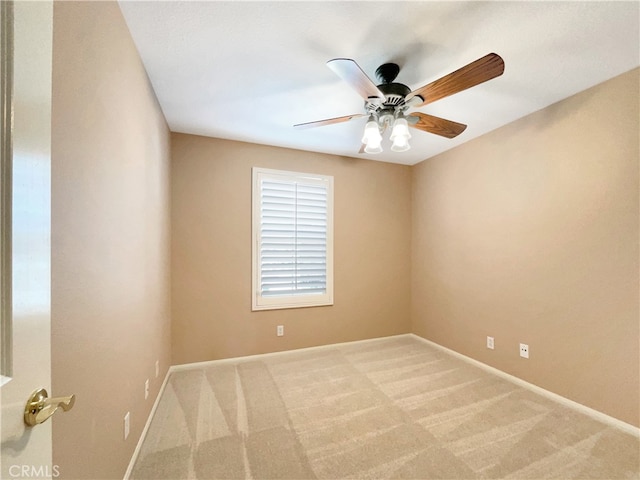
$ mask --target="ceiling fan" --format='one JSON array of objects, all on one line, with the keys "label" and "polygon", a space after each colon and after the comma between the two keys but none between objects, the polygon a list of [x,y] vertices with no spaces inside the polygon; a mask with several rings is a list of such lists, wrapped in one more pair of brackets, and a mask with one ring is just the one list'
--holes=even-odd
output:
[{"label": "ceiling fan", "polygon": [[391,140],[393,144],[391,150],[401,152],[409,149],[409,126],[419,130],[449,138],[454,138],[466,129],[466,125],[420,112],[405,113],[410,109],[423,106],[500,76],[504,71],[504,61],[498,54],[491,53],[459,69],[413,91],[404,84],[394,82],[400,70],[396,63],[385,63],[376,69],[376,77],[381,83],[377,86],[363,71],[353,59],[338,58],[327,61],[327,66],[352,87],[365,101],[365,113],[355,114],[293,125],[298,128],[309,128],[345,122],[355,118],[368,116],[362,141],[361,153],[378,153],[382,151],[382,135],[388,126],[392,126]]}]

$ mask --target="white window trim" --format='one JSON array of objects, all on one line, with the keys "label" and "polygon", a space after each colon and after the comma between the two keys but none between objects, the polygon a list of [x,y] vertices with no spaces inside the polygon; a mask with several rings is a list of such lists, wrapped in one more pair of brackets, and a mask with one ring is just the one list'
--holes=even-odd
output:
[{"label": "white window trim", "polygon": [[[333,218],[334,214],[333,199],[333,177],[329,176],[254,167],[252,171],[252,311],[323,306],[333,305]],[[327,236],[326,259],[326,293],[313,295],[292,295],[276,297],[261,297],[260,292],[260,232],[261,215],[260,210],[261,206],[260,197],[260,181],[263,177],[293,179],[305,179],[315,183],[322,183],[327,185]]]}]

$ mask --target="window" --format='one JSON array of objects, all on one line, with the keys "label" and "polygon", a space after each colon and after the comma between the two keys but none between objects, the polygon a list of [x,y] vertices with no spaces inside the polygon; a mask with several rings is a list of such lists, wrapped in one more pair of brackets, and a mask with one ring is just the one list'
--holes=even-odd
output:
[{"label": "window", "polygon": [[253,168],[253,246],[252,250],[253,270],[253,310],[333,305],[333,177],[309,174]]}]

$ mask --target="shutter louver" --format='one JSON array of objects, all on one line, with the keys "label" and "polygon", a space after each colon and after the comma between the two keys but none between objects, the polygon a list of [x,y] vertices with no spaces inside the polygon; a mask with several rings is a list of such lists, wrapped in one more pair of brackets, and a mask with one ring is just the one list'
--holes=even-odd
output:
[{"label": "shutter louver", "polygon": [[326,185],[314,183],[306,184],[300,181],[263,178],[260,182],[260,198],[261,202],[260,215],[260,295],[264,297],[323,294],[327,293],[327,222],[328,206]]}]

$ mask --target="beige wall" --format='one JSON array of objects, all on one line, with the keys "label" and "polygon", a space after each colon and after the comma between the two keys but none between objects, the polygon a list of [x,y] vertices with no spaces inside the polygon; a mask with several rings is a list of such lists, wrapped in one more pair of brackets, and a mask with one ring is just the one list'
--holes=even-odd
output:
[{"label": "beige wall", "polygon": [[[639,426],[639,208],[638,181],[639,147],[638,68],[413,167],[412,321],[414,333],[631,424]],[[518,343],[529,343],[530,360],[519,359]],[[486,335],[495,336],[495,351],[485,349]]]},{"label": "beige wall", "polygon": [[[172,208],[172,362],[179,364],[406,333],[410,332],[410,167],[181,134],[172,134]],[[333,175],[335,184],[334,289],[335,302],[334,306],[255,312],[251,312],[251,170],[252,166]],[[277,324],[285,325],[285,336],[276,338]]]},{"label": "beige wall", "polygon": [[[52,392],[57,395],[75,393],[78,399],[72,411],[53,417],[53,462],[60,466],[60,478],[87,479],[122,478],[170,362],[169,287],[169,132],[116,2],[56,2],[54,8],[52,165]],[[123,438],[123,416],[131,411],[131,434],[126,442]],[[150,379],[150,397],[144,400],[144,380]],[[160,359],[160,377],[155,377],[155,360]]]}]

